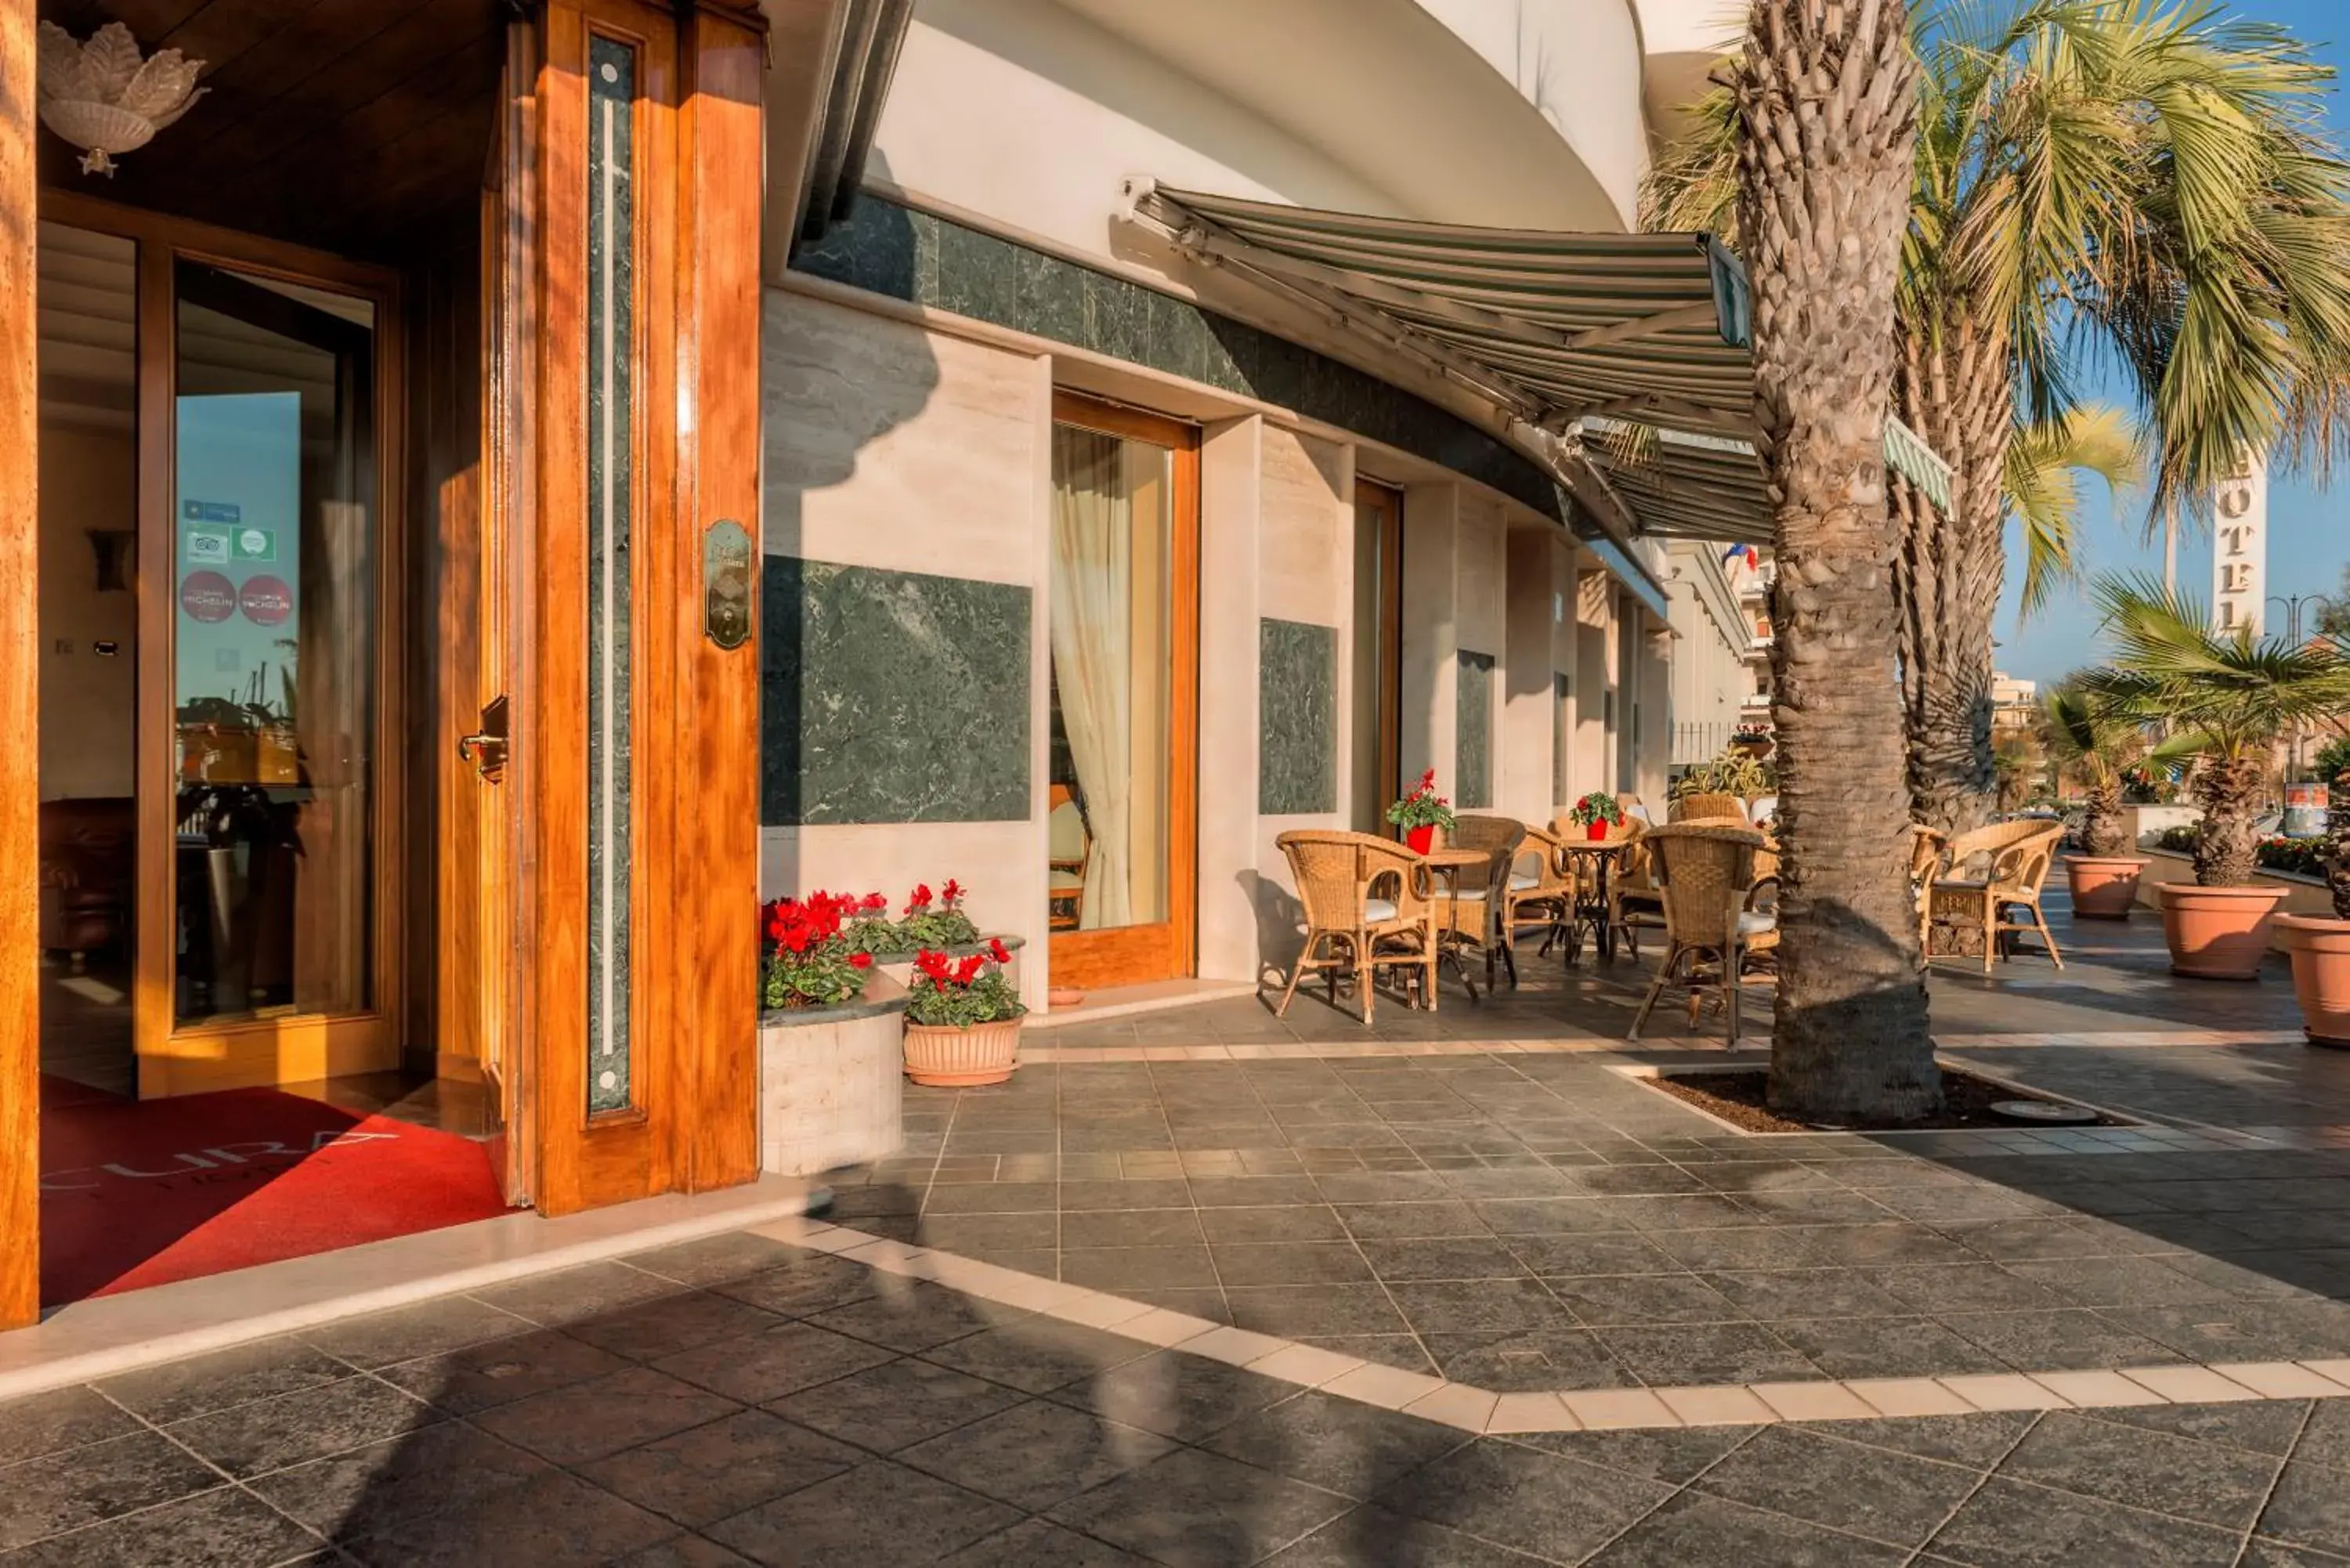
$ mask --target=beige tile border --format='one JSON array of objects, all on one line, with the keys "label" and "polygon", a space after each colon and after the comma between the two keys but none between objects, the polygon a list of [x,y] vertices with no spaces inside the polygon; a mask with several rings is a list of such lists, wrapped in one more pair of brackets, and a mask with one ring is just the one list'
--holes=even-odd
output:
[{"label": "beige tile border", "polygon": [[1496,1393],[990,1264],[817,1222],[791,1220],[753,1228],[754,1232],[869,1263],[885,1271],[934,1281],[969,1294],[1169,1349],[1208,1357],[1283,1382],[1482,1434],[1772,1424],[2214,1402],[2350,1397],[2350,1358],[1996,1374]]}]

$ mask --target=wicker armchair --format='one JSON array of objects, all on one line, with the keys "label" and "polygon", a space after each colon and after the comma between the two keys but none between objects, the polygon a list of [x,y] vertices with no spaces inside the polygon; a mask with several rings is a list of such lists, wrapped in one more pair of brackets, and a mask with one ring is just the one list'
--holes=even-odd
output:
[{"label": "wicker armchair", "polygon": [[1670,810],[1672,822],[1731,822],[1745,826],[1748,822],[1744,803],[1738,795],[1727,794],[1693,793],[1678,798],[1672,802]]},{"label": "wicker armchair", "polygon": [[1741,1032],[1740,981],[1750,952],[1762,939],[1775,936],[1776,914],[1750,908],[1756,853],[1763,846],[1762,836],[1752,829],[1717,823],[1671,824],[1647,834],[1643,842],[1657,866],[1669,950],[1634,1019],[1627,1038],[1635,1040],[1667,986],[1679,980],[1690,988],[1690,1023],[1694,1028],[1706,983],[1700,967],[1710,961],[1713,967],[1712,985],[1725,999],[1730,1045],[1735,1047]]},{"label": "wicker armchair", "polygon": [[1352,973],[1358,988],[1366,1027],[1373,1023],[1377,971],[1382,967],[1419,971],[1419,993],[1429,1011],[1436,1008],[1436,912],[1429,896],[1428,870],[1409,850],[1393,841],[1363,833],[1295,829],[1280,835],[1275,842],[1287,858],[1305,913],[1305,940],[1274,1013],[1284,1015],[1304,976],[1311,971],[1323,972],[1335,1007],[1340,976]]},{"label": "wicker armchair", "polygon": [[[1926,935],[1935,921],[1980,929],[1983,939],[1982,969],[1991,973],[1994,959],[2007,957],[2002,940],[2006,933],[2037,930],[2056,969],[2063,969],[2062,956],[2040,909],[2042,891],[2063,833],[2062,825],[2030,820],[1991,825],[1951,838],[1927,891]],[[2011,918],[2012,909],[2028,911],[2029,920]]]},{"label": "wicker armchair", "polygon": [[1517,862],[1526,837],[1526,825],[1514,818],[1482,815],[1459,816],[1445,841],[1450,847],[1483,852],[1490,857],[1482,880],[1473,870],[1462,869],[1457,898],[1440,898],[1439,922],[1449,920],[1459,940],[1483,953],[1488,986],[1493,983],[1497,960],[1506,968],[1513,987],[1516,982],[1513,930],[1509,922],[1509,897],[1513,888],[1529,891],[1536,885],[1534,874],[1518,872]]},{"label": "wicker armchair", "polygon": [[1529,826],[1514,864],[1504,905],[1504,925],[1513,951],[1519,929],[1529,924],[1539,926],[1547,933],[1543,950],[1548,952],[1549,938],[1562,931],[1574,916],[1577,885],[1565,853],[1567,840],[1553,831]]}]

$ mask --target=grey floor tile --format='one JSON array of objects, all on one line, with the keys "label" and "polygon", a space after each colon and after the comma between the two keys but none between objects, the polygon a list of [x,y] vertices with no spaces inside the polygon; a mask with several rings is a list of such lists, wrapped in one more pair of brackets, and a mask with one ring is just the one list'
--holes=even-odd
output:
[{"label": "grey floor tile", "polygon": [[1622,1363],[1596,1332],[1579,1328],[1544,1328],[1463,1334],[1429,1333],[1419,1337],[1446,1378],[1494,1392],[1531,1392],[1637,1386],[1642,1380]]},{"label": "grey floor tile", "polygon": [[1803,1318],[1911,1316],[1916,1310],[1875,1284],[1866,1271],[1844,1268],[1718,1272],[1704,1276],[1707,1283],[1737,1306],[1742,1315],[1762,1321]]},{"label": "grey floor tile", "polygon": [[303,1560],[305,1553],[320,1550],[319,1540],[257,1500],[234,1489],[224,1488],[48,1540],[5,1557],[11,1568],[258,1568]]},{"label": "grey floor tile", "polygon": [[339,1382],[213,1412],[173,1424],[166,1429],[172,1438],[234,1477],[247,1478],[386,1439],[442,1418],[432,1407],[397,1388],[368,1376],[353,1376]]},{"label": "grey floor tile", "polygon": [[1033,1519],[985,1538],[943,1560],[944,1568],[1149,1568],[1146,1560],[1041,1519]]},{"label": "grey floor tile", "polygon": [[1492,1233],[1506,1238],[1534,1235],[1557,1235],[1638,1229],[1612,1201],[1595,1198],[1555,1197],[1510,1199],[1484,1199],[1472,1203],[1472,1212]]},{"label": "grey floor tile", "polygon": [[1871,1272],[1871,1282],[1912,1305],[1912,1309],[1943,1317],[1971,1312],[2014,1312],[2059,1308],[2065,1304],[2062,1297],[2038,1282],[2020,1277],[1993,1263],[1978,1262],[1958,1264],[1893,1266]]},{"label": "grey floor tile", "polygon": [[[2310,1407],[2309,1419],[2293,1451],[2295,1458],[2350,1472],[2350,1401],[2329,1399],[2317,1402]],[[2261,1451],[2284,1451],[2279,1449],[2264,1448]]]},{"label": "grey floor tile", "polygon": [[2227,1529],[2249,1530],[2278,1473],[2277,1459],[2178,1436],[2098,1420],[2084,1415],[2060,1411],[2047,1414],[2023,1438],[2000,1468],[2001,1476],[2131,1507],[2178,1515]]},{"label": "grey floor tile", "polygon": [[1420,1468],[1386,1489],[1374,1501],[1395,1511],[1440,1523],[1555,1562],[1575,1562],[1601,1546],[1669,1495],[1670,1488],[1621,1470],[1607,1469],[1537,1449],[1488,1439],[1479,1441]]},{"label": "grey floor tile", "polygon": [[1057,1246],[1072,1249],[1118,1248],[1199,1245],[1205,1241],[1198,1211],[1187,1207],[1155,1210],[1099,1210],[1066,1211],[1055,1217],[1058,1231]]},{"label": "grey floor tile", "polygon": [[1317,1391],[1307,1391],[1270,1406],[1201,1439],[1200,1445],[1217,1453],[1350,1497],[1365,1498],[1411,1469],[1460,1447],[1471,1439],[1457,1429]]},{"label": "grey floor tile", "polygon": [[1400,1282],[1388,1285],[1389,1293],[1414,1329],[1422,1334],[1465,1333],[1571,1328],[1578,1326],[1574,1317],[1544,1285],[1531,1279],[1505,1279],[1457,1282]]},{"label": "grey floor tile", "polygon": [[[296,1339],[275,1338],[126,1374],[96,1385],[105,1397],[161,1426],[207,1412],[339,1381],[351,1376],[349,1366]],[[508,1318],[513,1328],[526,1326]]]},{"label": "grey floor tile", "polygon": [[1305,1535],[1348,1509],[1348,1501],[1336,1494],[1201,1450],[1184,1449],[1060,1506],[1052,1516],[1057,1521],[1173,1568],[1229,1568],[1232,1564],[1253,1563]]},{"label": "grey floor tile", "polygon": [[748,1568],[749,1560],[707,1538],[687,1532],[614,1560],[614,1568]]},{"label": "grey floor tile", "polygon": [[810,1568],[816,1564],[927,1564],[1022,1521],[1021,1511],[892,1461],[877,1459],[848,1472],[742,1512],[712,1526],[704,1532],[757,1563],[775,1568]]},{"label": "grey floor tile", "polygon": [[568,1325],[563,1332],[597,1348],[639,1362],[654,1362],[716,1341],[760,1332],[783,1321],[777,1314],[728,1296],[700,1290],[666,1296],[584,1319]]},{"label": "grey floor tile", "polygon": [[1451,1238],[1365,1241],[1360,1243],[1361,1251],[1378,1278],[1390,1282],[1508,1279],[1529,1277],[1533,1272],[1510,1246],[1492,1238],[1461,1237]]},{"label": "grey floor tile", "polygon": [[169,1440],[151,1432],[142,1431],[30,1459],[0,1469],[0,1552],[217,1488],[220,1476]]},{"label": "grey floor tile", "polygon": [[557,1330],[536,1330],[515,1338],[495,1340],[443,1355],[431,1355],[380,1369],[380,1376],[452,1414],[471,1414],[550,1389],[624,1369],[630,1364],[624,1358],[593,1347]]},{"label": "grey floor tile", "polygon": [[1981,1476],[1975,1469],[1846,1443],[1798,1425],[1766,1427],[1694,1483],[1707,1493],[1838,1531],[1907,1548],[1922,1546],[1976,1488]]},{"label": "grey floor tile", "polygon": [[2260,1532],[2269,1537],[2350,1556],[2350,1473],[2295,1459],[2286,1466],[2257,1525]]},{"label": "grey floor tile", "polygon": [[1061,1278],[1066,1282],[1118,1293],[1144,1289],[1214,1287],[1220,1282],[1207,1246],[1200,1244],[1068,1249],[1061,1253]]},{"label": "grey floor tile", "polygon": [[452,1296],[338,1323],[307,1332],[300,1337],[317,1349],[357,1366],[372,1369],[427,1355],[439,1355],[530,1332],[535,1326],[526,1320],[469,1296]]},{"label": "grey floor tile", "polygon": [[1015,1390],[918,1359],[901,1358],[805,1389],[775,1402],[771,1407],[793,1421],[884,1455],[1007,1408],[1023,1398]]},{"label": "grey floor tile", "polygon": [[1425,1521],[1367,1506],[1347,1513],[1267,1560],[1267,1568],[1532,1568],[1541,1561]]},{"label": "grey floor tile", "polygon": [[604,1262],[531,1277],[473,1293],[478,1300],[546,1326],[560,1326],[681,1291],[679,1283],[616,1262]]},{"label": "grey floor tile", "polygon": [[898,1452],[898,1461],[1030,1512],[1040,1512],[1073,1496],[1158,1459],[1176,1446],[1170,1438],[1096,1416],[1089,1410],[1041,1401],[1031,1401]]},{"label": "grey floor tile", "polygon": [[1347,1240],[1349,1233],[1334,1207],[1325,1204],[1270,1207],[1217,1207],[1196,1211],[1207,1240],[1213,1244],[1283,1241],[1333,1241]]},{"label": "grey floor tile", "polygon": [[2010,1370],[1998,1357],[1930,1319],[1920,1318],[1844,1318],[1773,1321],[1771,1331],[1831,1377],[1856,1378],[1935,1376]]},{"label": "grey floor tile", "polygon": [[1063,1212],[1109,1210],[1145,1209],[1180,1209],[1191,1206],[1190,1188],[1180,1178],[1159,1179],[1062,1181],[1057,1189],[1057,1206]]},{"label": "grey floor tile", "polygon": [[1518,1434],[1501,1440],[1549,1452],[1674,1487],[1690,1480],[1752,1439],[1760,1428],[1748,1427],[1710,1427]]},{"label": "grey floor tile", "polygon": [[1149,1344],[1081,1325],[1039,1316],[952,1341],[926,1353],[929,1360],[1031,1394],[1045,1394],[1151,1353]]},{"label": "grey floor tile", "polygon": [[2237,1568],[2338,1568],[2350,1562],[2350,1558],[2319,1552],[2267,1537],[2255,1536],[2248,1543]]},{"label": "grey floor tile", "polygon": [[917,1235],[921,1246],[970,1254],[991,1251],[1055,1249],[1061,1242],[1061,1221],[1058,1213],[1048,1211],[998,1213],[950,1213],[923,1216]]},{"label": "grey floor tile", "polygon": [[1456,1237],[1482,1238],[1491,1233],[1466,1200],[1448,1199],[1343,1204],[1336,1210],[1348,1232],[1359,1241]]},{"label": "grey floor tile", "polygon": [[461,1421],[446,1421],[380,1443],[258,1478],[249,1487],[278,1510],[333,1540],[355,1541],[449,1507],[542,1477],[552,1468],[546,1461]]},{"label": "grey floor tile", "polygon": [[868,1267],[828,1255],[816,1254],[795,1260],[782,1266],[725,1282],[711,1287],[720,1293],[766,1310],[791,1316],[805,1316],[868,1298],[879,1288],[879,1276]]},{"label": "grey floor tile", "polygon": [[2008,1313],[1945,1313],[1939,1317],[1944,1324],[2019,1370],[2092,1368],[2163,1365],[2182,1359],[2167,1346],[2130,1332],[2088,1308]]},{"label": "grey floor tile", "polygon": [[1299,1336],[1298,1343],[1357,1357],[1365,1361],[1430,1376],[1440,1375],[1440,1368],[1428,1355],[1419,1337],[1407,1334]]},{"label": "grey floor tile", "polygon": [[1363,1254],[1352,1241],[1285,1241],[1224,1244],[1209,1248],[1215,1275],[1227,1289],[1268,1285],[1322,1285],[1370,1281],[1374,1276]]},{"label": "grey floor tile", "polygon": [[1299,1338],[1361,1334],[1409,1334],[1410,1326],[1384,1288],[1377,1285],[1333,1285],[1329,1286],[1277,1286],[1234,1289],[1224,1293],[1236,1325],[1283,1337]]},{"label": "grey floor tile", "polygon": [[1615,1356],[1644,1381],[1653,1385],[1738,1383],[1816,1377],[1820,1369],[1797,1349],[1762,1325],[1748,1324],[1698,1324],[1659,1327],[1611,1326],[1595,1331]]},{"label": "grey floor tile", "polygon": [[745,1231],[735,1231],[693,1240],[629,1255],[625,1261],[633,1267],[689,1285],[707,1287],[743,1278],[808,1258],[808,1250]]},{"label": "grey floor tile", "polygon": [[574,1466],[718,1419],[739,1408],[733,1400],[649,1367],[632,1367],[603,1376],[556,1388],[485,1412],[473,1418],[486,1430],[558,1464]]},{"label": "grey floor tile", "polygon": [[1058,1207],[1058,1187],[1053,1182],[987,1182],[934,1186],[923,1204],[923,1215],[1052,1211]]},{"label": "grey floor tile", "polygon": [[72,1386],[0,1404],[0,1467],[64,1449],[128,1434],[140,1428],[135,1419],[87,1386]]},{"label": "grey floor tile", "polygon": [[559,1469],[521,1485],[486,1495],[402,1522],[349,1548],[369,1568],[473,1568],[478,1564],[529,1563],[534,1568],[580,1568],[608,1563],[673,1538],[676,1525]]},{"label": "grey floor tile", "polygon": [[2038,1417],[2037,1412],[2002,1412],[1948,1417],[1842,1420],[1816,1428],[1822,1436],[1922,1458],[1943,1460],[1981,1472],[1992,1469]]},{"label": "grey floor tile", "polygon": [[2072,1301],[2093,1306],[2125,1306],[2192,1303],[2226,1299],[2226,1293],[2178,1271],[2159,1259],[2147,1257],[2100,1257],[2079,1259],[2021,1261],[2008,1264],[2010,1272],[2057,1292]]},{"label": "grey floor tile", "polygon": [[741,1410],[704,1424],[684,1429],[578,1467],[580,1473],[624,1500],[695,1529],[854,1468],[868,1458],[865,1451],[761,1410]]},{"label": "grey floor tile", "polygon": [[1751,1316],[1693,1274],[1605,1276],[1583,1279],[1551,1279],[1545,1282],[1552,1292],[1586,1327],[1743,1322]]},{"label": "grey floor tile", "polygon": [[1978,1491],[1929,1544],[1934,1556],[1982,1568],[2034,1568],[2061,1562],[2070,1568],[2226,1568],[2234,1562],[2242,1534],[1993,1477]]},{"label": "grey floor tile", "polygon": [[1618,1231],[1546,1236],[1514,1236],[1504,1239],[1514,1254],[1536,1275],[1565,1278],[1684,1272],[1684,1264],[1637,1231]]},{"label": "grey floor tile", "polygon": [[1693,1492],[1671,1500],[1587,1560],[1595,1568],[1741,1568],[1764,1563],[1779,1568],[1860,1568],[1877,1563],[1894,1568],[1908,1560],[1906,1550],[1839,1534],[1791,1517]]},{"label": "grey floor tile", "polygon": [[1312,1205],[1326,1201],[1322,1190],[1309,1176],[1288,1177],[1193,1177],[1188,1181],[1193,1205],[1199,1208]]},{"label": "grey floor tile", "polygon": [[811,1316],[808,1324],[900,1352],[918,1353],[983,1330],[1031,1316],[1029,1313],[923,1283],[910,1284],[893,1277],[879,1294]]},{"label": "grey floor tile", "polygon": [[1056,1402],[1085,1409],[1109,1419],[1185,1441],[1195,1441],[1295,1393],[1295,1386],[1213,1360],[1165,1350],[1110,1369],[1086,1382],[1067,1386],[1049,1397]]}]

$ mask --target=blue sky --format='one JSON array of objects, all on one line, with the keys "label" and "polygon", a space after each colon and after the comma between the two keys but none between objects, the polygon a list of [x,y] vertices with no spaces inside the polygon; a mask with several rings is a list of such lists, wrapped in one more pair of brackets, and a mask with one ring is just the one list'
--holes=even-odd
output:
[{"label": "blue sky", "polygon": [[[2350,472],[2338,477],[2330,492],[2320,492],[2307,479],[2271,475],[2269,587],[2272,594],[2337,593],[2341,587],[2343,565],[2349,558]],[[2019,624],[2016,610],[2021,556],[2013,525],[2010,527],[2007,585],[1996,623],[1998,668],[2012,675],[2049,681],[2098,657],[2095,620],[2082,589],[2063,590],[2029,622]],[[2159,573],[2161,547],[2139,543],[2143,502],[2135,497],[2113,498],[2100,481],[2086,483],[2081,528],[2086,573],[2142,568]],[[2320,57],[2339,71],[2350,72],[2350,6],[2339,0],[2237,0],[2239,13],[2282,24],[2310,43]],[[2210,566],[2209,539],[2189,531],[2178,545],[2179,582],[2208,598]],[[2337,135],[2350,141],[2350,99],[2337,82],[2329,101],[2328,118]],[[2282,629],[2282,607],[2271,605],[2269,618]],[[2304,627],[2314,612],[2303,608]]]}]

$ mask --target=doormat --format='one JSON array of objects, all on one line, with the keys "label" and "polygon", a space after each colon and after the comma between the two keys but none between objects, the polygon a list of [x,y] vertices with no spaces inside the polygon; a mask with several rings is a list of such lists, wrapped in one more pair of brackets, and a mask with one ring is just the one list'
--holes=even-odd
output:
[{"label": "doormat", "polygon": [[125,1100],[45,1076],[40,1131],[41,1302],[47,1307],[500,1216],[507,1211],[484,1146],[461,1137],[268,1089],[242,1089],[147,1101]]}]

